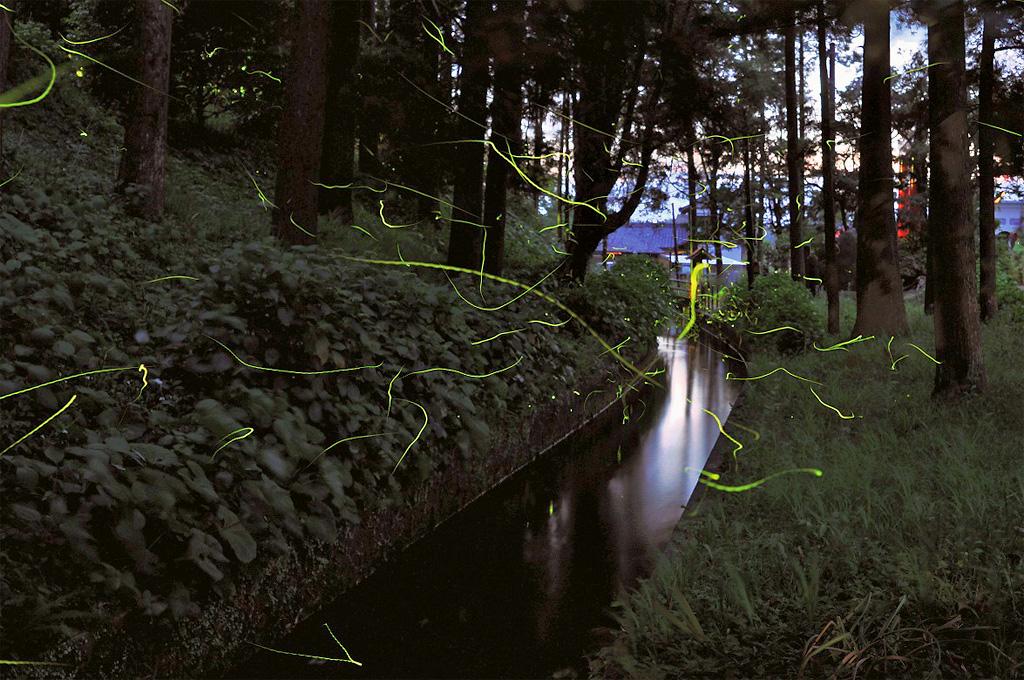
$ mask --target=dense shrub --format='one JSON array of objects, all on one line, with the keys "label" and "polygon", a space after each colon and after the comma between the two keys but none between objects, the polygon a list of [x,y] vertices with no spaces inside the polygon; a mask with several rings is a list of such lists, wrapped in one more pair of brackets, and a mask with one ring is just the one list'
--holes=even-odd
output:
[{"label": "dense shrub", "polygon": [[[622,370],[578,324],[548,327],[565,319],[556,307],[531,295],[495,312],[482,311],[465,304],[440,272],[352,262],[340,253],[396,260],[398,246],[407,258],[436,260],[446,235],[435,229],[389,230],[372,218],[376,211],[358,202],[357,217],[374,238],[328,219],[318,247],[287,249],[269,239],[269,222],[248,179],[229,158],[169,159],[168,208],[163,225],[130,218],[112,189],[113,169],[97,162],[96,149],[116,147],[119,131],[91,107],[98,122],[89,136],[53,143],[54,129],[35,111],[25,112],[7,141],[20,175],[6,186],[0,225],[0,306],[4,311],[0,348],[0,396],[78,373],[110,368],[125,370],[81,377],[0,400],[0,447],[14,443],[75,397],[70,408],[3,455],[0,483],[2,658],[30,652],[129,606],[175,618],[193,611],[213,591],[228,596],[242,566],[314,541],[331,541],[370,510],[410,502],[410,489],[429,475],[487,454],[491,434],[590,380],[619,379]],[[551,276],[542,289],[567,300],[612,343],[633,336],[621,351],[634,359],[654,343],[652,312],[643,307],[664,308],[655,272],[639,266],[595,277],[583,288],[565,293]],[[508,277],[532,283],[556,266],[557,258],[532,245],[515,251]],[[459,291],[479,304],[498,306],[519,291],[488,281],[481,300],[476,279],[458,277]],[[86,96],[72,88],[45,104],[61,108]],[[450,371],[412,372],[439,367],[476,375],[513,367],[489,378],[466,377]],[[511,228],[516,239],[532,227],[524,217]],[[339,371],[301,376],[281,371]]]},{"label": "dense shrub", "polygon": [[1011,320],[1024,321],[1024,248],[1019,247],[1013,251],[1000,247],[998,258],[996,281],[996,292],[1001,314],[1008,316]]},{"label": "dense shrub", "polygon": [[[758,277],[751,289],[734,284],[724,293],[721,306],[715,318],[735,327],[742,332],[746,341],[756,348],[772,348],[781,353],[794,353],[810,347],[814,342],[822,337],[822,322],[814,307],[810,293],[803,284],[793,280],[788,273],[782,272]],[[797,329],[760,334],[785,326]]]}]

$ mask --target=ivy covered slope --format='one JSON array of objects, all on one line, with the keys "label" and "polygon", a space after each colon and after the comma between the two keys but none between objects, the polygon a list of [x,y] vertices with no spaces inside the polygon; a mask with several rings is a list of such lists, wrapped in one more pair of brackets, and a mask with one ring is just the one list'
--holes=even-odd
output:
[{"label": "ivy covered slope", "polygon": [[[132,218],[111,191],[122,131],[109,115],[71,85],[8,118],[5,143],[19,176],[4,187],[0,224],[1,394],[0,447],[14,443],[75,398],[67,409],[0,457],[0,593],[3,609],[0,658],[31,658],[49,645],[126,608],[139,607],[153,617],[182,617],[207,600],[231,594],[234,576],[306,541],[334,541],[341,528],[372,510],[408,503],[418,482],[488,453],[491,433],[523,421],[533,408],[600,380],[625,381],[626,373],[584,328],[561,311],[532,293],[496,311],[483,311],[460,299],[442,272],[346,261],[341,255],[394,259],[436,261],[445,236],[432,225],[392,231],[375,219],[378,199],[356,216],[364,232],[326,220],[317,247],[286,250],[273,241],[253,182],[270,191],[258,146],[244,152],[176,151],[170,154],[168,216],[161,225]],[[643,261],[623,262],[613,272],[590,277],[584,287],[560,288],[552,276],[539,289],[578,310],[602,337],[636,361],[653,346],[656,320],[668,312],[669,290],[661,270]],[[534,283],[558,264],[534,217],[521,208],[510,216],[509,278]],[[479,307],[497,307],[522,291],[494,283],[461,276],[460,293]],[[124,369],[85,376],[11,395],[58,378],[106,368]],[[400,196],[388,194],[389,220],[400,221]],[[311,376],[281,371],[332,372]]]}]

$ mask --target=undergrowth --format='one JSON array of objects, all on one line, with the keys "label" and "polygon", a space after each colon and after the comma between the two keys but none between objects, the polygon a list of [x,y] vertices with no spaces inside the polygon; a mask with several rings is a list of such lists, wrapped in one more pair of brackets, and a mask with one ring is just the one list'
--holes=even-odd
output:
[{"label": "undergrowth", "polygon": [[[1019,677],[1024,669],[1024,485],[1020,443],[1024,438],[1020,409],[1024,399],[1019,360],[1024,348],[1024,332],[1008,315],[983,329],[988,391],[955,404],[930,399],[935,365],[908,343],[931,348],[931,319],[922,315],[920,298],[908,299],[911,336],[893,341],[893,355],[908,355],[893,370],[883,341],[853,344],[847,352],[809,352],[792,358],[763,353],[752,362],[751,375],[761,375],[779,366],[824,385],[816,386],[780,373],[748,383],[743,402],[732,414],[725,428],[745,445],[720,483],[737,485],[792,468],[819,468],[823,476],[792,472],[741,494],[708,490],[701,503],[682,519],[672,546],[653,576],[615,607],[619,628],[614,641],[591,659],[591,677],[665,678],[670,677]],[[852,323],[852,297],[843,296],[845,330]],[[819,403],[810,388],[845,417]]]},{"label": "undergrowth", "polygon": [[[85,92],[70,86],[8,119],[5,142],[18,176],[5,186],[0,224],[0,306],[4,311],[0,350],[0,396],[70,375],[112,367],[123,371],[81,377],[3,399],[0,442],[11,445],[75,398],[69,409],[0,457],[0,522],[4,549],[0,557],[0,658],[26,658],[126,609],[139,608],[152,617],[180,618],[233,593],[236,574],[306,542],[331,542],[370,511],[411,502],[412,490],[427,477],[488,455],[492,433],[525,421],[536,406],[557,399],[571,403],[573,389],[594,381],[625,379],[622,369],[582,328],[553,306],[531,295],[490,313],[463,303],[442,273],[357,263],[342,256],[417,259],[443,261],[444,228],[388,229],[377,216],[377,193],[356,201],[359,230],[325,217],[318,246],[288,249],[270,239],[270,215],[261,207],[254,182],[269,194],[274,184],[259,144],[230,154],[177,151],[170,156],[166,218],[158,225],[129,216],[114,184],[122,130]],[[661,270],[639,262],[628,276],[597,274],[582,287],[563,290],[552,275],[538,289],[571,303],[610,343],[632,338],[621,350],[636,361],[651,347],[668,297],[636,311],[636,295],[668,291],[652,283]],[[527,201],[519,199],[511,208],[508,277],[533,284],[558,264]],[[460,275],[458,291],[479,306],[497,307],[521,291]],[[297,375],[286,371],[342,371],[324,375]]]}]

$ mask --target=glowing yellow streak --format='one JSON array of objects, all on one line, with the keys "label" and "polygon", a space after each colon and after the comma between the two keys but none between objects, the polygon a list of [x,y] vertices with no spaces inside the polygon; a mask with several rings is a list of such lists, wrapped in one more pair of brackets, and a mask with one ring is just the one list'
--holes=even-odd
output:
[{"label": "glowing yellow streak", "polygon": [[532,323],[544,325],[550,327],[561,327],[569,323],[572,319],[567,319],[559,323],[548,322],[541,320],[529,320],[528,323]]},{"label": "glowing yellow streak", "polygon": [[901,355],[901,356],[894,360],[891,365],[891,370],[894,371],[897,369],[895,368],[899,361],[904,360],[902,359],[908,358],[909,355]]},{"label": "glowing yellow streak", "polygon": [[38,425],[20,438],[0,452],[0,456],[4,455],[5,453],[13,448],[30,436],[53,420],[69,407],[74,402],[78,395],[72,395],[68,402],[61,408]]},{"label": "glowing yellow streak", "polygon": [[560,223],[542,228],[536,233],[543,233],[550,230],[558,228],[567,226],[568,222]]},{"label": "glowing yellow streak", "polygon": [[481,261],[479,273],[479,293],[482,300],[484,299],[483,288],[484,279],[483,275],[486,258],[486,244],[488,231],[485,229],[483,233],[481,249]]},{"label": "glowing yellow streak", "polygon": [[551,247],[554,253],[564,256],[568,256],[570,254],[566,252],[561,250],[554,245],[551,246]]},{"label": "glowing yellow streak", "polygon": [[282,81],[268,72],[263,70],[254,70],[247,72],[251,75],[263,75],[273,80],[278,83],[281,83]]},{"label": "glowing yellow streak", "polygon": [[[11,13],[15,13],[14,10],[1,3],[0,4],[0,8],[6,11]],[[35,662],[12,662],[0,660],[0,664],[5,663],[37,663]]]},{"label": "glowing yellow streak", "polygon": [[143,383],[140,389],[139,393],[134,401],[137,401],[142,395],[144,391],[148,386],[148,369],[141,362],[137,370],[143,373],[142,378]]},{"label": "glowing yellow streak", "polygon": [[697,291],[700,273],[709,266],[706,262],[701,262],[691,270],[690,281],[690,318],[679,336],[685,337],[696,321],[696,311]]},{"label": "glowing yellow streak", "polygon": [[703,411],[712,416],[716,423],[721,434],[737,445],[735,449],[733,449],[732,454],[735,461],[737,457],[736,455],[743,447],[742,443],[741,443],[726,432],[723,427],[722,422],[716,414],[708,409],[704,408]]},{"label": "glowing yellow streak", "polygon": [[816,236],[817,235],[812,235],[810,238],[794,247],[794,249],[798,249],[807,245],[811,243],[815,240]]},{"label": "glowing yellow streak", "polygon": [[931,361],[937,365],[941,364],[941,362],[937,360],[926,352],[920,347],[913,343],[906,343],[916,349]]},{"label": "glowing yellow streak", "polygon": [[392,404],[392,387],[395,382],[399,377],[404,369],[400,368],[393,378],[389,382],[387,390],[388,404],[387,403],[386,417],[390,417],[390,412]]},{"label": "glowing yellow streak", "polygon": [[824,384],[817,381],[805,378],[789,371],[789,370],[784,367],[779,367],[769,372],[759,376],[749,377],[735,377],[731,372],[727,372],[725,380],[749,381],[762,379],[770,376],[777,372],[781,371],[792,377],[805,382],[816,384],[820,386]]},{"label": "glowing yellow streak", "polygon": [[736,137],[732,137],[732,138],[720,135],[711,135],[697,141],[702,141],[710,139],[722,139],[729,143],[731,153],[735,151],[733,141],[756,138],[759,137],[764,136],[764,132],[760,134]]},{"label": "glowing yellow streak", "polygon": [[889,80],[900,76],[909,74],[925,70],[931,67],[939,65],[947,64],[950,62],[946,62],[938,62],[930,63],[922,67],[917,68],[913,69],[900,73],[895,73],[883,79],[883,84]]},{"label": "glowing yellow streak", "polygon": [[261,206],[266,210],[267,205],[276,208],[278,207],[268,199],[262,190],[259,186],[252,174],[246,170],[246,173],[249,177],[257,191],[261,202]]},{"label": "glowing yellow streak", "polygon": [[855,415],[851,413],[852,414],[848,416],[843,414],[840,410],[833,406],[823,401],[817,393],[812,389],[814,388],[809,388],[812,393],[821,404],[834,411],[838,414],[840,418],[845,419],[851,419],[855,418]]},{"label": "glowing yellow streak", "polygon": [[18,170],[15,174],[10,177],[2,182],[0,182],[0,187],[4,186],[18,177],[21,173],[23,168]]},{"label": "glowing yellow streak", "polygon": [[379,213],[381,220],[382,224],[388,228],[392,229],[396,229],[405,228],[412,226],[420,222],[416,222],[402,225],[388,223],[383,213],[384,205],[384,200],[379,201],[380,206]]},{"label": "glowing yellow streak", "polygon": [[[458,297],[472,307],[480,311],[497,311],[519,300],[539,286],[545,280],[556,272],[562,266],[560,264],[536,283],[532,286],[526,289],[521,293],[502,304],[494,307],[485,307],[477,305],[463,296],[452,279],[446,274],[447,277]],[[521,288],[525,287],[517,282],[514,284]],[[479,272],[473,271],[473,275],[479,275]],[[484,276],[490,277],[493,275],[484,274]]]},{"label": "glowing yellow streak", "polygon": [[636,163],[627,161],[623,161],[623,164],[627,166],[643,167],[644,166],[640,163]]},{"label": "glowing yellow streak", "polygon": [[[582,325],[606,350],[611,347],[582,317],[555,298],[536,289],[540,282],[531,286],[493,274],[485,273],[484,277],[522,289],[543,299],[567,314]],[[437,263],[413,261],[401,262],[339,255],[340,258],[366,264],[376,264],[388,266],[410,266],[471,274],[478,273],[466,268]],[[660,383],[652,382],[645,377],[642,371],[617,352],[612,352],[613,356],[624,366],[644,381],[661,387]]]},{"label": "glowing yellow streak", "polygon": [[815,277],[805,276],[800,277],[807,281],[811,281],[819,283],[823,283],[823,280],[819,278]]},{"label": "glowing yellow streak", "polygon": [[383,365],[383,361],[375,365],[368,365],[355,367],[325,370],[321,371],[301,371],[258,366],[248,363],[243,360],[229,348],[219,341],[207,335],[206,337],[219,345],[233,357],[237,361],[248,368],[265,371],[281,373],[293,375],[324,375],[355,371],[370,368],[378,368]]},{"label": "glowing yellow streak", "polygon": [[738,245],[732,242],[716,240],[689,239],[693,243],[700,243],[719,244],[723,245],[728,248],[734,248]]},{"label": "glowing yellow streak", "polygon": [[355,661],[351,655],[334,634],[327,623],[323,623],[324,626],[328,631],[332,638],[346,654],[350,662],[361,667],[362,663]]},{"label": "glowing yellow streak", "polygon": [[380,37],[372,27],[364,21],[358,19],[357,22],[369,30],[373,37],[383,44],[389,38],[393,31],[389,31],[386,36],[382,40]]},{"label": "glowing yellow streak", "polygon": [[1016,136],[1020,137],[1024,136],[1020,133],[1004,128],[994,125],[980,121],[976,121],[980,125],[982,125],[1002,131]]},{"label": "glowing yellow streak", "polygon": [[[756,481],[741,485],[724,485],[711,481],[700,479],[699,481],[709,487],[716,490],[733,493],[746,491],[757,487],[776,477],[786,474],[800,472],[811,474],[817,477],[821,477],[823,473],[820,469],[812,468],[795,468],[778,472]],[[712,478],[717,480],[717,476]]]},{"label": "glowing yellow streak", "polygon": [[289,219],[292,225],[293,225],[305,234],[313,238],[317,238],[317,235],[310,232],[301,226],[295,221],[293,217],[293,213],[290,212]]},{"label": "glowing yellow streak", "polygon": [[588,208],[597,214],[603,219],[607,219],[607,215],[597,208],[585,202],[572,200],[554,193],[539,185],[535,182],[517,165],[510,149],[508,151],[508,155],[504,154],[489,140],[466,139],[456,140],[446,143],[480,143],[487,146],[500,158],[510,164],[517,174],[528,184],[542,193],[556,200],[572,206],[582,206]]},{"label": "glowing yellow streak", "polygon": [[112,33],[101,37],[82,41],[73,41],[67,38],[62,33],[58,33],[59,38],[65,42],[72,45],[84,45],[93,43],[108,39],[116,35],[128,27],[128,23]]},{"label": "glowing yellow streak", "polygon": [[764,335],[785,330],[789,330],[801,333],[803,332],[801,330],[791,326],[784,326],[764,331],[755,331],[745,330],[745,332],[755,335]]},{"label": "glowing yellow streak", "polygon": [[847,345],[868,341],[874,339],[875,336],[864,337],[861,335],[856,336],[858,337],[824,348],[817,347],[816,343],[812,343],[812,346],[818,351],[826,352],[839,350],[848,351],[845,347]]},{"label": "glowing yellow streak", "polygon": [[423,424],[412,441],[408,445],[401,456],[392,472],[394,474],[410,449],[415,445],[428,425],[429,419],[428,413],[424,407],[418,403],[400,398],[396,400],[413,404],[419,408],[423,414],[424,418]]},{"label": "glowing yellow streak", "polygon": [[495,335],[486,339],[473,341],[469,344],[476,345],[483,344],[494,340],[505,335],[515,334],[527,329],[514,329],[516,330],[505,331],[498,333]]},{"label": "glowing yellow streak", "polygon": [[[0,659],[0,665],[39,665],[62,666],[70,666],[70,664],[66,664],[53,662],[31,661],[9,660]],[[14,11],[0,5],[5,10],[13,12]]]},{"label": "glowing yellow streak", "polygon": [[151,86],[116,69],[88,55],[78,51],[70,49],[62,45],[57,45],[58,48],[68,53],[84,58],[105,68],[112,72],[155,92],[161,95],[180,102],[180,99]]},{"label": "glowing yellow streak", "polygon": [[365,234],[370,237],[374,240],[380,240],[366,229],[358,225],[350,225],[350,227],[355,229]]},{"label": "glowing yellow streak", "polygon": [[440,28],[432,21],[428,18],[424,17],[425,20],[430,23],[433,28],[437,32],[436,36],[430,33],[426,26],[421,22],[421,26],[422,26],[426,35],[439,44],[442,50],[450,54],[454,57],[455,55],[447,46],[445,43],[444,36]]},{"label": "glowing yellow streak", "polygon": [[[613,348],[607,349],[598,356],[602,356],[610,351],[616,351],[626,344],[632,338],[629,336]],[[644,374],[647,375],[647,373]]]},{"label": "glowing yellow streak", "polygon": [[161,282],[167,280],[175,280],[179,279],[190,280],[200,280],[196,277],[184,275],[171,275],[153,279],[142,283],[147,284]]},{"label": "glowing yellow streak", "polygon": [[524,357],[520,356],[514,363],[510,365],[485,374],[470,374],[456,369],[441,367],[435,367],[412,372],[408,374],[410,376],[431,373],[432,372],[451,372],[466,377],[476,379],[481,379],[493,376],[512,369],[521,363]]},{"label": "glowing yellow streak", "polygon": [[228,434],[221,438],[222,440],[238,433],[244,433],[239,436],[234,437],[225,442],[215,450],[211,457],[211,461],[214,459],[218,452],[230,444],[245,438],[252,434],[255,431],[250,427],[242,427]]},{"label": "glowing yellow streak", "polygon": [[567,159],[571,160],[573,155],[563,152],[551,152],[546,154],[538,156],[530,155],[512,155],[513,158],[531,160],[544,160],[552,157],[559,156],[565,157]]},{"label": "glowing yellow streak", "polygon": [[100,369],[80,373],[60,378],[38,385],[20,390],[0,396],[1,400],[31,391],[69,380],[80,377],[97,374],[130,370],[139,370],[134,366],[127,367]]},{"label": "glowing yellow streak", "polygon": [[749,432],[754,435],[756,441],[760,439],[760,435],[759,432],[753,429],[734,422],[730,422],[730,426]]},{"label": "glowing yellow streak", "polygon": [[836,140],[835,139],[831,139],[829,140],[825,140],[826,145],[831,149],[834,151],[834,145]]},{"label": "glowing yellow streak", "polygon": [[176,12],[179,16],[182,14],[181,10],[166,0],[161,0],[162,3],[170,8]]},{"label": "glowing yellow streak", "polygon": [[301,472],[313,465],[318,460],[331,449],[340,444],[350,441],[391,435],[395,433],[385,432],[383,433],[377,433],[373,434],[352,436],[341,439],[333,443],[324,449],[305,466],[297,472]]},{"label": "glowing yellow streak", "polygon": [[[766,237],[768,233],[766,229],[762,226],[758,226],[764,233],[758,238],[739,236],[738,232],[737,235],[738,240],[749,241],[762,241]],[[746,221],[744,221],[743,226],[746,226]]]},{"label": "glowing yellow streak", "polygon": [[311,182],[312,185],[322,188],[331,190],[342,189],[367,189],[376,193],[384,193],[387,189],[387,182],[385,182],[385,187],[381,189],[376,189],[367,185],[355,185],[353,182],[345,185],[327,185],[316,182]]},{"label": "glowing yellow streak", "polygon": [[[268,651],[284,655],[288,655],[324,661],[332,661],[346,663],[351,663],[362,667],[362,662],[355,661],[344,647],[342,647],[348,658],[344,659],[290,652],[276,649],[246,641],[252,645]],[[334,638],[336,642],[338,638]],[[330,634],[334,637],[333,633]]]},{"label": "glowing yellow streak", "polygon": [[34,89],[37,81],[41,80],[44,76],[33,79],[4,93],[0,93],[0,108],[11,108],[31,105],[40,102],[51,92],[57,76],[57,68],[53,61],[43,52],[26,42],[16,33],[12,29],[12,34],[24,45],[44,59],[49,66],[51,71],[48,83],[42,93],[32,99],[20,101],[8,101],[21,95],[21,90],[28,89]]},{"label": "glowing yellow streak", "polygon": [[226,48],[222,47],[216,47],[209,52],[203,51],[204,56],[208,59],[212,58],[217,52],[222,50],[226,51]]},{"label": "glowing yellow streak", "polygon": [[459,210],[474,217],[479,217],[479,216],[463,208],[457,206],[439,197],[431,195],[410,187],[391,181],[371,176],[371,179],[383,182],[386,187],[376,193],[380,193],[387,190],[388,185],[411,192],[420,196],[434,200],[443,205],[450,207],[454,210]]}]

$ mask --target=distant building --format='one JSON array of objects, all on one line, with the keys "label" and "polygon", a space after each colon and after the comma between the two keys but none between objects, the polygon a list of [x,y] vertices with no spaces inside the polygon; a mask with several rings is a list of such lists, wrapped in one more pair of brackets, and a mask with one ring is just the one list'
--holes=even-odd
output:
[{"label": "distant building", "polygon": [[1024,237],[1024,200],[1008,200],[1004,198],[998,198],[995,207],[995,218],[997,222],[996,233],[1016,233]]}]

